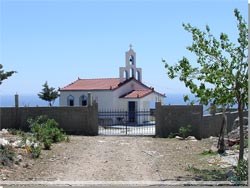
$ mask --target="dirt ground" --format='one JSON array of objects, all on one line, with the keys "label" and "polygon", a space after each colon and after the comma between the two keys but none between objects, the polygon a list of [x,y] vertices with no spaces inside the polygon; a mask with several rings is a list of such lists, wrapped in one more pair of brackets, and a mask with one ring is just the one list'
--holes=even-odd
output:
[{"label": "dirt ground", "polygon": [[159,180],[194,180],[193,176],[187,169],[188,165],[192,165],[198,168],[204,168],[208,167],[207,156],[200,155],[205,149],[209,149],[212,143],[212,139],[206,139],[199,141],[142,137],[108,136],[97,136],[93,137],[81,136],[70,136],[70,143],[64,142],[53,145],[51,150],[42,150],[41,156],[37,159],[23,158],[21,163],[10,168],[4,168],[0,167],[0,180],[53,180],[76,181],[135,181],[146,180],[150,181]]}]

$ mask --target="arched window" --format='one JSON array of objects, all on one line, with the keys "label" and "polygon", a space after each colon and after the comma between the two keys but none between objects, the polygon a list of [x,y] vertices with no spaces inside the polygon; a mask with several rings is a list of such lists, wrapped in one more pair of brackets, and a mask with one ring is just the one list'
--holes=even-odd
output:
[{"label": "arched window", "polygon": [[82,95],[79,99],[79,106],[87,106],[87,97],[84,95]]},{"label": "arched window", "polygon": [[128,71],[125,70],[124,73],[124,78],[127,80],[129,78]]},{"label": "arched window", "polygon": [[129,69],[131,70],[131,75],[130,73],[131,77],[135,77],[135,72],[133,68]]},{"label": "arched window", "polygon": [[129,58],[130,64],[133,65],[134,65],[134,57],[131,55]]},{"label": "arched window", "polygon": [[67,106],[74,106],[74,97],[71,95],[70,94],[67,98]]},{"label": "arched window", "polygon": [[141,78],[140,71],[137,71],[137,80],[140,81],[141,81]]}]

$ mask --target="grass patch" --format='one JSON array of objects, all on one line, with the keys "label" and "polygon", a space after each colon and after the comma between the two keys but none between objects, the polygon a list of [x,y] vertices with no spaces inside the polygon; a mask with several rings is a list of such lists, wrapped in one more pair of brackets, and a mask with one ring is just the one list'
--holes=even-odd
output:
[{"label": "grass patch", "polygon": [[213,168],[209,169],[199,169],[193,166],[191,166],[189,165],[186,170],[194,175],[196,180],[207,181],[226,181],[227,179],[226,173],[228,172],[228,169]]},{"label": "grass patch", "polygon": [[12,166],[13,162],[14,162],[15,154],[14,150],[13,149],[10,145],[4,145],[6,146],[0,145],[0,164],[4,166]]},{"label": "grass patch", "polygon": [[218,153],[211,150],[205,150],[200,154],[202,155],[206,155],[213,156],[218,154]]}]

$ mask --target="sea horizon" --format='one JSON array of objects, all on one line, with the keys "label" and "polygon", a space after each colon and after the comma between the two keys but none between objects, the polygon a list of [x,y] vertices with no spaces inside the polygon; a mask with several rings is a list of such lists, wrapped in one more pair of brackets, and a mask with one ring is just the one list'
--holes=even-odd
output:
[{"label": "sea horizon", "polygon": [[[40,99],[37,95],[31,94],[26,94],[22,95],[19,95],[19,107],[44,107],[49,106],[49,103],[46,101]],[[168,94],[163,103],[165,104],[163,105],[184,105],[188,104],[188,102],[184,102],[183,97],[186,94]],[[14,107],[15,105],[15,95],[0,95],[0,106],[3,107]],[[59,98],[58,98],[54,101],[53,106],[59,106]],[[193,96],[191,95],[190,95],[191,97]],[[150,105],[153,106],[155,105]]]}]

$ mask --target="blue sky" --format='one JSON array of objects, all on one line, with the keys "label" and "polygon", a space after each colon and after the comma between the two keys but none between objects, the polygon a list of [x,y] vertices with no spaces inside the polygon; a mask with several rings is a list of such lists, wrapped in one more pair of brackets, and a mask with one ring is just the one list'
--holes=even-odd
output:
[{"label": "blue sky", "polygon": [[191,44],[191,35],[183,29],[182,23],[189,23],[203,29],[207,23],[216,37],[222,32],[227,33],[232,40],[236,41],[237,34],[236,21],[233,11],[237,7],[247,22],[247,0],[241,0],[140,0],[92,0],[0,0],[1,5],[0,30],[1,34],[0,47],[0,63],[4,66],[4,70],[15,70],[19,72],[7,80],[0,86],[0,94],[5,95],[14,95],[16,92],[21,95],[28,94],[36,94],[41,91],[43,83],[48,80],[49,85],[57,88],[65,86],[78,78],[102,78],[119,76],[119,68],[125,65],[125,53],[129,48],[130,42],[137,55],[137,66],[142,68],[143,83],[154,87],[160,92],[168,94],[177,93],[189,93],[184,85],[177,80],[171,80],[167,77],[162,58],[171,64],[175,64],[184,56],[195,59],[185,48]]}]

